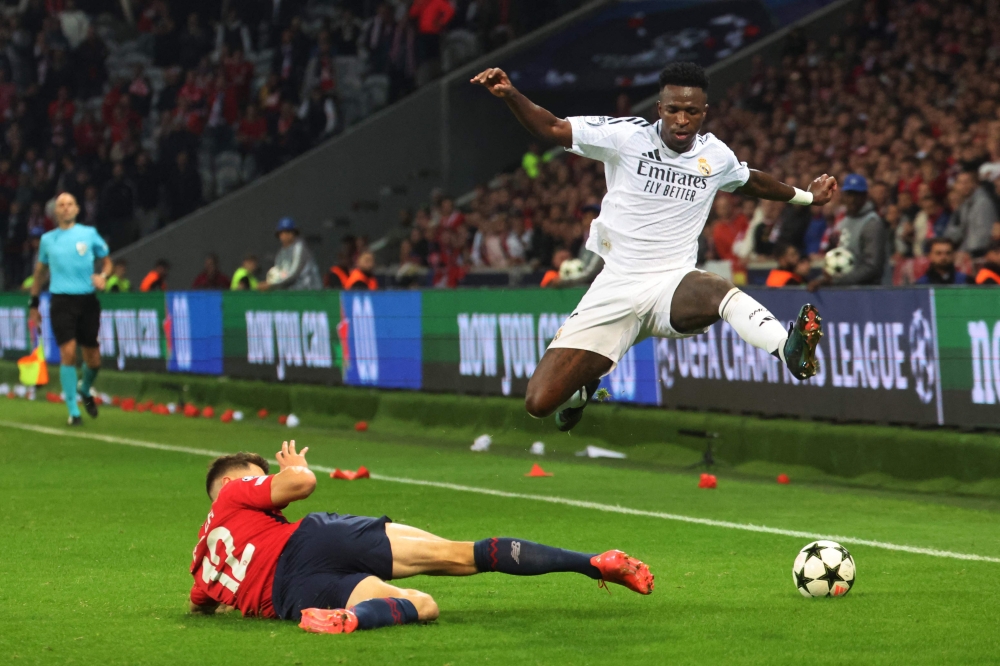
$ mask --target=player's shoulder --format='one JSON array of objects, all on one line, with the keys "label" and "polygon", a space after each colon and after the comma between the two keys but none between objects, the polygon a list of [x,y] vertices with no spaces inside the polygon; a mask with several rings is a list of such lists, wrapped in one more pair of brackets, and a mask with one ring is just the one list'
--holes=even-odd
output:
[{"label": "player's shoulder", "polygon": [[732,152],[728,145],[709,131],[708,133],[698,135],[697,140],[700,149],[705,150],[710,150]]},{"label": "player's shoulder", "polygon": [[633,134],[638,132],[645,128],[650,126],[649,122],[640,117],[589,116],[577,116],[569,118],[570,122],[582,127],[592,128],[596,130],[602,130],[610,134],[612,133]]}]

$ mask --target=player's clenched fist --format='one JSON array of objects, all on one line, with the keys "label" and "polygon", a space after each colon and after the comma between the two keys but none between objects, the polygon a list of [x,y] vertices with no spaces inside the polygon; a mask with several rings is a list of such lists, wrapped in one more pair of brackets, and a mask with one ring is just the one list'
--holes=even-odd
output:
[{"label": "player's clenched fist", "polygon": [[826,174],[824,174],[814,179],[807,190],[813,194],[813,200],[812,205],[819,206],[824,205],[832,199],[833,195],[837,188],[837,183],[835,178]]},{"label": "player's clenched fist", "polygon": [[515,89],[505,72],[501,69],[497,68],[490,68],[473,77],[470,82],[482,85],[494,95],[498,97],[505,97],[513,93]]},{"label": "player's clenched fist", "polygon": [[276,453],[276,459],[281,470],[291,467],[308,467],[305,455],[309,449],[306,447],[300,452],[296,452],[295,440],[290,442],[286,441],[282,443],[281,450]]}]

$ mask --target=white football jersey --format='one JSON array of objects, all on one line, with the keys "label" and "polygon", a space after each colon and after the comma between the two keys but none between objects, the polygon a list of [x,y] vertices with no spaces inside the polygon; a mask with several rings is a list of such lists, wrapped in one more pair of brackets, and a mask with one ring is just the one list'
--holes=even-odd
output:
[{"label": "white football jersey", "polygon": [[711,209],[717,190],[732,192],[750,179],[747,164],[739,162],[729,147],[710,133],[698,136],[689,151],[679,154],[667,147],[660,136],[661,120],[652,125],[640,117],[568,117],[572,127],[572,153],[604,162],[608,192],[603,199],[600,216],[592,222],[587,248],[601,256],[612,271],[622,274],[647,274],[694,266],[697,258],[698,240]]}]

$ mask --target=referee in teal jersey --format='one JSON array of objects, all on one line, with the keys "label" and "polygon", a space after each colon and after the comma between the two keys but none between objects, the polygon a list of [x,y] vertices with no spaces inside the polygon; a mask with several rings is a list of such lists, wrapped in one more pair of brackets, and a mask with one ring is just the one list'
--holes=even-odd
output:
[{"label": "referee in teal jersey", "polygon": [[[55,215],[59,227],[42,235],[31,290],[29,320],[36,326],[40,325],[39,296],[42,285],[50,281],[50,321],[61,355],[60,379],[63,394],[69,413],[69,425],[81,425],[82,421],[76,398],[78,392],[89,415],[95,418],[98,413],[96,403],[91,395],[91,387],[101,364],[98,338],[101,308],[94,290],[103,290],[112,269],[108,246],[93,227],[75,223],[80,208],[70,193],[62,193],[56,198]],[[81,347],[85,365],[81,383],[77,384],[76,356],[77,344]]]}]

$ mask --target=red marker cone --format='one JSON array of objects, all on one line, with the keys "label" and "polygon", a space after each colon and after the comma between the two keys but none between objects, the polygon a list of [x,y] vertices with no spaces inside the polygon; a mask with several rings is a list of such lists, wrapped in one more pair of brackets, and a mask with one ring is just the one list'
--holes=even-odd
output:
[{"label": "red marker cone", "polygon": [[120,397],[116,395],[112,397],[112,405],[115,406],[120,406],[122,401]]},{"label": "red marker cone", "polygon": [[717,486],[717,480],[715,476],[711,474],[703,473],[700,478],[698,486],[699,488],[708,489],[715,489]]},{"label": "red marker cone", "polygon": [[777,483],[782,484],[790,484],[790,479],[786,473],[782,473],[777,476]]},{"label": "red marker cone", "polygon": [[213,406],[207,406],[202,410],[201,415],[206,418],[214,418],[215,414]]},{"label": "red marker cone", "polygon": [[183,413],[185,417],[192,418],[198,417],[201,411],[193,404],[189,403],[184,405]]},{"label": "red marker cone", "polygon": [[355,430],[358,432],[363,432],[367,431],[368,427],[368,423],[365,421],[360,421],[355,424]]},{"label": "red marker cone", "polygon": [[149,411],[149,409],[145,403],[138,403],[135,408],[135,411],[139,413],[143,413],[147,411]]},{"label": "red marker cone", "polygon": [[360,466],[357,471],[336,469],[329,474],[332,479],[350,480],[348,481],[371,478],[369,471],[366,467]]},{"label": "red marker cone", "polygon": [[233,421],[234,411],[235,410],[229,409],[223,412],[220,418],[221,422],[228,423]]},{"label": "red marker cone", "polygon": [[541,468],[539,464],[535,463],[532,467],[530,471],[523,476],[530,477],[550,477],[554,475],[554,473],[546,472]]},{"label": "red marker cone", "polygon": [[278,418],[278,423],[281,425],[285,425],[287,422],[287,415],[280,415]]},{"label": "red marker cone", "polygon": [[268,414],[268,410],[264,408],[263,408],[259,410],[257,414],[258,418],[263,419],[267,418]]},{"label": "red marker cone", "polygon": [[127,398],[121,401],[120,406],[123,411],[133,411],[135,408],[135,398]]}]

